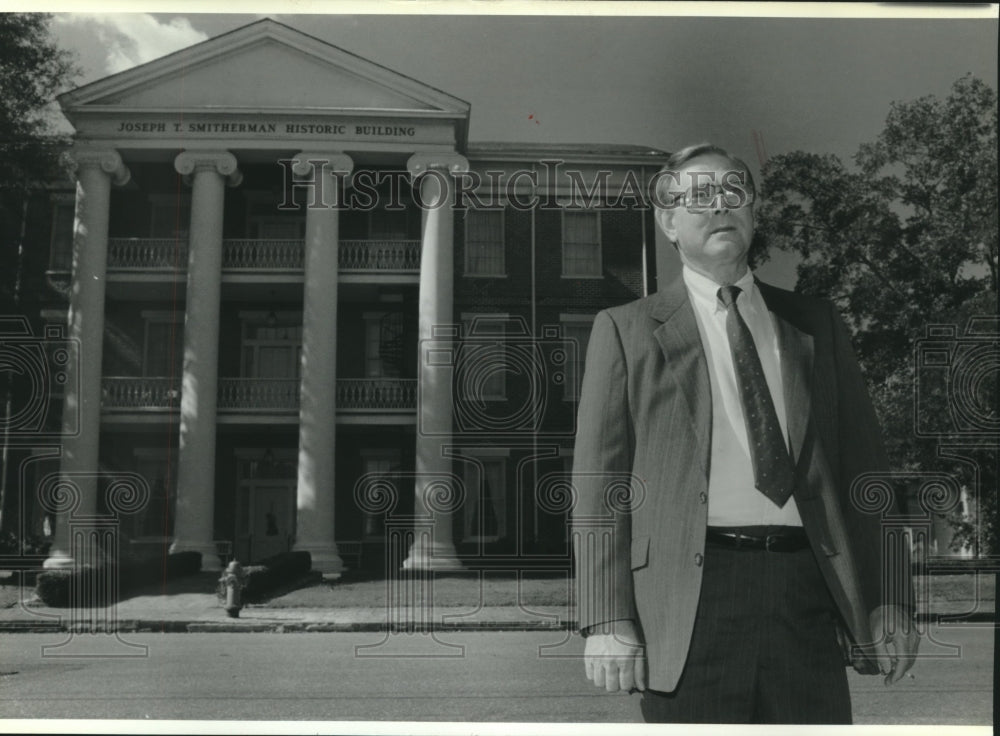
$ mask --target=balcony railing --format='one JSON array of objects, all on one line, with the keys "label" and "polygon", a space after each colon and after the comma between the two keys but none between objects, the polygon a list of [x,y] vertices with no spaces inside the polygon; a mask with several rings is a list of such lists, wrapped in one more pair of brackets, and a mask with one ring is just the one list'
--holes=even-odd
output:
[{"label": "balcony railing", "polygon": [[281,410],[297,410],[299,405],[299,392],[300,382],[296,379],[228,378],[220,378],[218,382],[218,400],[217,407],[219,411],[259,412]]},{"label": "balcony railing", "polygon": [[[217,408],[220,412],[249,414],[275,412],[293,413],[298,411],[300,382],[295,379],[230,378],[223,377],[218,380]],[[111,412],[128,412],[154,410],[177,410],[180,405],[180,379],[153,377],[104,377],[103,382],[102,409]],[[338,410],[363,411],[413,411],[416,407],[417,383],[415,379],[376,378],[372,379],[341,379],[336,381],[336,400]]]},{"label": "balcony railing", "polygon": [[173,378],[151,377],[105,377],[102,382],[102,406],[105,410],[114,411],[159,410],[178,408],[180,403],[180,380]]},{"label": "balcony railing", "polygon": [[240,271],[267,270],[302,270],[304,266],[304,241],[295,239],[224,239],[223,244],[223,269]]},{"label": "balcony railing", "polygon": [[336,401],[338,409],[367,410],[414,410],[416,406],[417,381],[413,379],[380,378],[376,379],[341,379],[337,381]]},{"label": "balcony railing", "polygon": [[419,272],[420,264],[420,240],[344,240],[340,242],[339,257],[339,267],[341,271],[354,272],[390,271],[405,272]]},{"label": "balcony railing", "polygon": [[184,238],[109,238],[107,268],[117,270],[186,270],[188,259],[188,241]]},{"label": "balcony railing", "polygon": [[[339,241],[339,269],[348,273],[419,273],[421,244],[419,240],[383,240],[354,239]],[[279,271],[303,271],[305,254],[304,240],[299,239],[266,239],[237,238],[223,240],[223,270],[231,272]],[[174,238],[109,238],[108,269],[114,271],[182,271],[187,269],[188,245],[186,240]]]}]

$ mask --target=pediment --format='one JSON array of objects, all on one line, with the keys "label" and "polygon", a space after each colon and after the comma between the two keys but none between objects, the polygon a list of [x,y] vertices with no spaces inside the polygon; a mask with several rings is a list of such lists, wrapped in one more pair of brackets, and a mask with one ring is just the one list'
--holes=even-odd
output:
[{"label": "pediment", "polygon": [[466,102],[268,18],[61,95],[59,101],[68,117],[92,111],[190,111],[261,110],[373,112],[380,111],[466,118],[470,107]]}]

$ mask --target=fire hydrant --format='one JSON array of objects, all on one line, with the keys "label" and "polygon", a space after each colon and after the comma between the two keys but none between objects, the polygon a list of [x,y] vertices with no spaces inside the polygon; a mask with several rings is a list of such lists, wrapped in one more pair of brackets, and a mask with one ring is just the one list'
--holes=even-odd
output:
[{"label": "fire hydrant", "polygon": [[219,598],[229,617],[238,617],[240,611],[243,606],[242,599],[242,591],[246,584],[246,574],[238,561],[234,560],[229,563],[219,580],[218,591]]}]

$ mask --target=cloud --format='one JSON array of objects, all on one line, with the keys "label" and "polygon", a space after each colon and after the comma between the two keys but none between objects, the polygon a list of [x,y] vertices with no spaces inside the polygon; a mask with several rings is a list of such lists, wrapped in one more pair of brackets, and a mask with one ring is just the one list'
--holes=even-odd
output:
[{"label": "cloud", "polygon": [[104,74],[119,72],[205,40],[209,37],[192,26],[187,18],[175,17],[162,21],[150,14],[136,13],[117,14],[106,13],[102,14],[79,14],[55,15],[56,24],[73,27],[74,33],[92,34],[104,53]]}]

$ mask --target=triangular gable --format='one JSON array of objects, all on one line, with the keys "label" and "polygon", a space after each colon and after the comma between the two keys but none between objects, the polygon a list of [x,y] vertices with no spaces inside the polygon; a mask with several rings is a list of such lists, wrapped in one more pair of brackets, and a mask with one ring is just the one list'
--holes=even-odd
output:
[{"label": "triangular gable", "polygon": [[75,113],[111,109],[140,111],[169,109],[175,112],[205,110],[302,110],[359,112],[364,111],[391,111],[443,117],[468,118],[469,104],[455,97],[272,20],[265,19],[153,61],[84,86],[60,96],[59,102],[72,122]]}]

